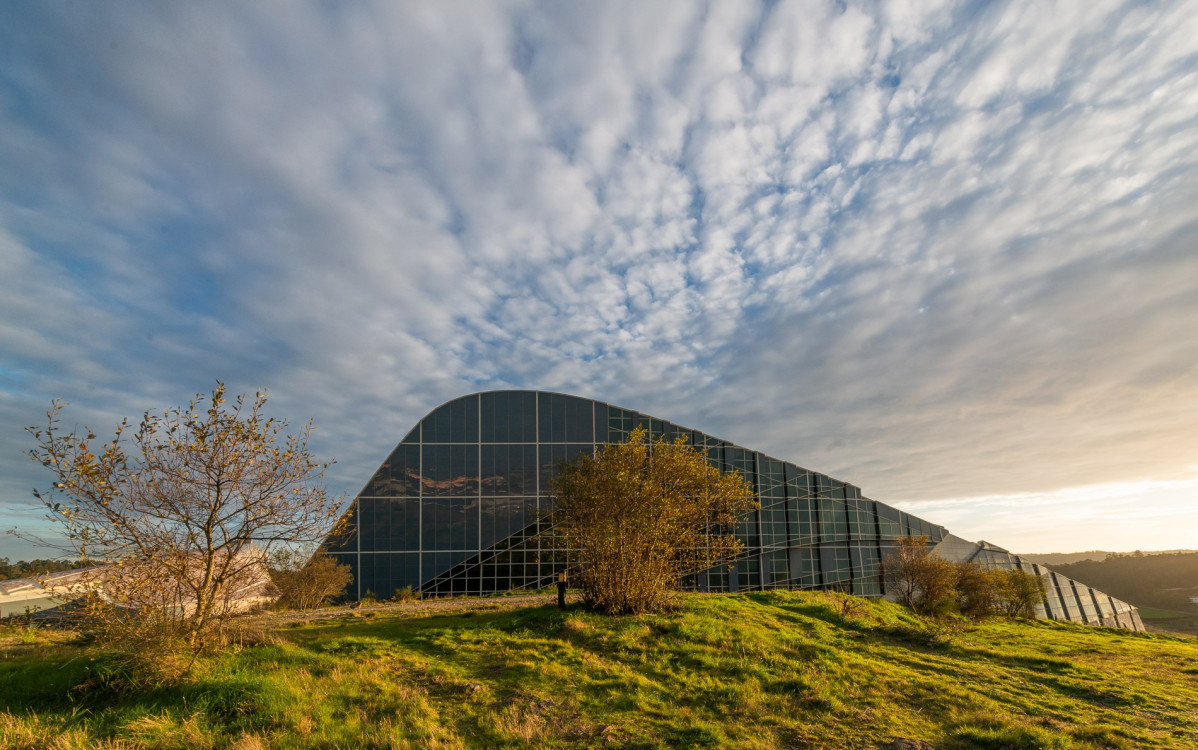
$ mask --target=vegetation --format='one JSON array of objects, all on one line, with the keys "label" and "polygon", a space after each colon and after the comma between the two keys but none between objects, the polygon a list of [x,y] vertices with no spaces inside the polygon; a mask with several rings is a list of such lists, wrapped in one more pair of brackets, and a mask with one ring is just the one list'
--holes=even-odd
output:
[{"label": "vegetation", "polygon": [[306,554],[303,550],[285,547],[272,556],[270,571],[271,578],[280,591],[279,605],[300,610],[315,609],[330,600],[341,595],[353,579],[350,567],[337,561],[332,557],[320,551],[313,555]]},{"label": "vegetation", "polygon": [[324,466],[315,462],[307,448],[311,422],[297,436],[284,434],[286,423],[264,416],[265,394],[226,402],[224,385],[219,382],[208,399],[199,395],[186,407],[173,407],[160,414],[146,413],[132,438],[125,435],[127,423],[122,421],[111,440],[98,445],[96,435],[86,428],[66,433],[59,426],[62,402],[52,404],[46,429],[29,428],[38,444],[29,454],[54,474],[54,490],[37,494],[80,560],[101,559],[108,563],[83,590],[102,583],[105,597],[86,597],[87,611],[106,637],[127,638],[135,644],[165,633],[185,636],[190,646],[197,649],[219,637],[236,606],[229,594],[264,576],[263,557],[275,544],[305,543],[322,539],[335,519],[337,503],[328,498],[321,482]]},{"label": "vegetation", "polygon": [[900,602],[924,615],[959,613],[975,619],[997,616],[1034,618],[1036,605],[1044,601],[1045,585],[1042,579],[1019,570],[987,569],[970,562],[951,562],[934,554],[926,536],[899,538],[894,548],[883,560],[883,569],[888,591],[895,593]]},{"label": "vegetation", "polygon": [[893,592],[902,604],[925,614],[934,613],[941,604],[954,596],[957,572],[952,562],[935,555],[926,535],[897,539],[894,549],[883,558],[882,565],[887,591]]},{"label": "vegetation", "polygon": [[471,610],[428,616],[369,615],[264,632],[258,645],[202,656],[190,678],[162,686],[135,680],[100,649],[54,642],[42,631],[13,631],[0,636],[0,748],[87,748],[552,747],[585,746],[770,748],[919,747],[916,739],[942,750],[969,748],[1190,748],[1198,746],[1198,641],[1048,621],[963,621],[948,635],[895,603],[850,600],[838,593],[780,591],[733,595],[683,595],[675,612],[631,617],[599,616],[579,607],[503,609],[499,599],[476,601]]},{"label": "vegetation", "polygon": [[78,569],[88,567],[92,563],[76,560],[35,559],[30,561],[19,561],[10,564],[9,558],[0,558],[0,581],[28,578],[35,578],[52,573]]},{"label": "vegetation", "polygon": [[625,442],[604,446],[597,455],[582,454],[572,463],[564,463],[552,486],[555,505],[550,528],[563,537],[562,546],[579,550],[573,583],[582,591],[584,602],[589,608],[608,613],[634,613],[661,610],[669,601],[683,576],[734,558],[744,545],[732,534],[736,517],[756,507],[752,488],[737,472],[723,473],[709,464],[702,450],[686,445],[684,437],[668,443],[663,437],[649,445],[645,428],[636,428]]},{"label": "vegetation", "polygon": [[1012,618],[1034,618],[1036,606],[1045,600],[1045,583],[1043,579],[1018,569],[987,569],[970,562],[959,562],[954,565],[956,576],[954,588],[956,609],[961,613],[974,619],[1000,615]]}]

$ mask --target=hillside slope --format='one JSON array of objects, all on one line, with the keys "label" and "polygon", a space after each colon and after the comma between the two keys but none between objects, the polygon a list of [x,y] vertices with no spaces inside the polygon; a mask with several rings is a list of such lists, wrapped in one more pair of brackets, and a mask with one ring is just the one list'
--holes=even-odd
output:
[{"label": "hillside slope", "polygon": [[1198,641],[1053,622],[991,622],[957,631],[929,628],[893,603],[865,601],[830,593],[773,592],[736,595],[688,595],[674,614],[613,619],[544,605],[419,616],[386,613],[280,628],[277,643],[250,647],[204,661],[193,679],[168,687],[115,689],[128,682],[111,659],[72,645],[39,644],[37,636],[15,632],[0,655],[0,747],[189,747],[275,748],[593,746],[680,747],[1192,748],[1198,745]]}]

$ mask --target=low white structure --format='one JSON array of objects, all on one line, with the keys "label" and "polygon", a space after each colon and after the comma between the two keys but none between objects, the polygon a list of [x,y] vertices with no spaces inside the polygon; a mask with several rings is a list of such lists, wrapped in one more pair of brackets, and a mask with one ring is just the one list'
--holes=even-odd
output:
[{"label": "low white structure", "polygon": [[58,572],[35,578],[28,578],[0,581],[0,618],[17,615],[33,614],[55,608],[82,595],[88,585],[88,579],[96,574],[97,568],[82,569]]},{"label": "low white structure", "polygon": [[[168,574],[148,572],[146,562],[122,566],[101,566],[50,574],[35,578],[0,581],[0,617],[44,613],[93,592],[116,607],[136,609],[148,607],[188,615],[195,609],[195,598],[188,588]],[[273,603],[280,593],[271,580],[264,555],[255,545],[248,545],[229,560],[218,561],[218,565],[233,569],[226,577],[226,586],[215,607],[223,614],[244,612]],[[174,570],[185,570],[188,577],[200,578],[203,572],[198,561],[190,558]]]}]

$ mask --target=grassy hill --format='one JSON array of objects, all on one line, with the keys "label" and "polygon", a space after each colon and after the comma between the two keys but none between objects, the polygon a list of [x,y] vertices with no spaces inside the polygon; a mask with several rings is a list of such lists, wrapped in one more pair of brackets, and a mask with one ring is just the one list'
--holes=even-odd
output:
[{"label": "grassy hill", "polygon": [[279,627],[269,642],[204,660],[191,679],[173,685],[134,688],[111,657],[34,633],[10,630],[0,646],[0,748],[219,748],[608,746],[612,747],[1115,748],[1198,747],[1198,640],[1047,622],[992,622],[957,630],[929,628],[897,605],[824,593],[772,592],[735,595],[687,595],[678,612],[656,616],[609,618],[543,605],[511,609],[498,600],[462,604],[474,609],[419,615],[388,612]]}]

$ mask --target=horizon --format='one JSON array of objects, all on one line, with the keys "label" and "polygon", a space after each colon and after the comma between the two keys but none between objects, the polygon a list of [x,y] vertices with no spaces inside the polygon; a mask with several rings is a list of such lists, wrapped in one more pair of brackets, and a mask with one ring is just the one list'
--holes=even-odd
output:
[{"label": "horizon", "polygon": [[1198,547],[1198,530],[1186,526],[1198,496],[1198,252],[1198,133],[1193,116],[1198,57],[1198,5],[1191,3],[809,3],[439,4],[120,6],[0,4],[0,444],[0,558],[31,549],[2,532],[51,533],[30,490],[50,480],[26,455],[51,399],[70,401],[64,419],[106,436],[123,417],[179,405],[223,380],[232,394],[268,388],[270,414],[316,425],[313,453],[338,460],[325,479],[348,502],[407,430],[439,403],[478,390],[521,388],[566,392],[659,416],[858,485],[867,496],[974,539],[1013,549],[1185,549]]}]

